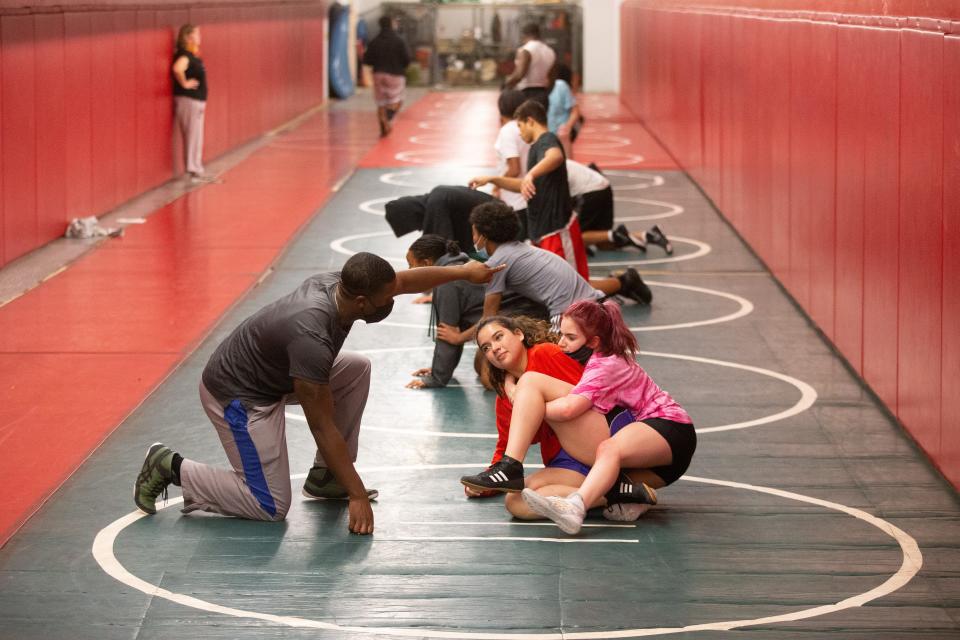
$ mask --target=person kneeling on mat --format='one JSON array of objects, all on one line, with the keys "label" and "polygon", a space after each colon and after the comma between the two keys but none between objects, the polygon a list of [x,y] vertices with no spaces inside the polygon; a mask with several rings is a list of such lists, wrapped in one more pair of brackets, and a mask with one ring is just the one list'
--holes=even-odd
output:
[{"label": "person kneeling on mat", "polygon": [[185,458],[159,442],[150,447],[135,483],[134,502],[143,513],[155,514],[157,501],[171,483],[183,488],[183,513],[199,510],[255,520],[282,521],[292,503],[288,455],[285,439],[285,404],[301,404],[318,452],[302,491],[307,498],[349,500],[349,531],[361,534],[373,533],[374,519],[370,501],[378,492],[366,489],[355,468],[360,425],[369,390],[370,362],[364,355],[340,351],[354,322],[361,319],[372,324],[389,316],[396,295],[413,293],[461,278],[483,284],[497,271],[477,262],[454,267],[434,267],[396,272],[385,259],[365,251],[349,258],[340,272],[322,273],[307,279],[297,290],[267,306],[244,321],[219,345],[204,369],[199,390],[203,408],[216,429],[232,469],[218,468]]}]

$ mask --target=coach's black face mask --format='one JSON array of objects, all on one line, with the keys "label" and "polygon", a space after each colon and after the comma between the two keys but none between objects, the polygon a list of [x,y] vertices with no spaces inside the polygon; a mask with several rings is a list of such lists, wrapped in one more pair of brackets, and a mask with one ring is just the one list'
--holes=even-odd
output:
[{"label": "coach's black face mask", "polygon": [[581,364],[581,365],[585,366],[587,362],[593,354],[593,350],[585,345],[575,351],[565,354],[567,355]]},{"label": "coach's black face mask", "polygon": [[381,306],[374,306],[374,311],[371,313],[363,316],[364,321],[368,324],[372,323],[376,323],[385,319],[391,312],[394,306],[394,301],[392,298],[389,302]]}]

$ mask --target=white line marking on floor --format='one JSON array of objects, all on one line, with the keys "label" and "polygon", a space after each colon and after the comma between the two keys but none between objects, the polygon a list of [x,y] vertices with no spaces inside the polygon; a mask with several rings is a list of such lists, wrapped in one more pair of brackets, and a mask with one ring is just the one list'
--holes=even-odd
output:
[{"label": "white line marking on floor", "polygon": [[[777,422],[799,414],[810,408],[815,402],[818,396],[816,390],[806,382],[785,374],[767,369],[734,362],[680,354],[642,351],[640,357],[657,357],[682,360],[742,370],[774,378],[794,386],[800,393],[801,397],[795,404],[784,410],[771,415],[745,421],[710,427],[696,427],[697,435],[725,431],[738,430]],[[432,344],[426,346],[387,348],[379,348],[358,350],[354,352],[368,355],[419,350],[433,350]],[[438,432],[422,430],[394,428],[406,435],[429,436],[436,436]],[[386,427],[364,427],[363,428],[389,429]],[[463,437],[477,437],[472,435]]]},{"label": "white line marking on floor", "polygon": [[[98,532],[92,546],[92,553],[96,561],[106,573],[123,584],[148,595],[200,610],[234,617],[260,620],[296,628],[311,628],[403,637],[448,638],[467,640],[598,640],[663,635],[712,630],[728,630],[802,620],[861,606],[894,592],[908,583],[922,567],[923,557],[916,540],[898,527],[865,511],[833,502],[778,489],[725,480],[686,476],[680,480],[758,492],[806,503],[845,513],[874,527],[893,539],[900,547],[902,559],[899,569],[885,581],[875,588],[837,602],[772,616],[707,623],[676,627],[621,629],[612,631],[543,633],[478,632],[402,627],[375,627],[343,626],[332,623],[291,616],[282,616],[228,607],[167,590],[147,582],[129,572],[117,559],[114,553],[116,538],[127,526],[147,516],[138,511],[123,516]],[[376,471],[425,470],[440,468],[477,468],[483,464],[461,465],[421,465],[361,468],[361,473],[372,473]],[[182,497],[157,504],[159,510],[181,503]],[[376,544],[380,539],[371,536],[370,545]]]},{"label": "white line marking on floor", "polygon": [[[504,522],[488,521],[402,521],[397,524],[414,525],[447,526],[525,526],[552,527],[557,527],[553,522],[527,521],[508,521]],[[592,524],[586,523],[581,526],[587,528],[636,528],[637,524]]]},{"label": "white line marking on floor", "polygon": [[681,206],[674,203],[654,200],[635,198],[624,196],[615,196],[614,200],[620,202],[626,202],[645,205],[664,207],[667,211],[660,213],[641,215],[624,216],[616,215],[616,222],[623,222],[642,221],[660,219],[672,217],[684,213],[685,209]]},{"label": "white line marking on floor", "polygon": [[569,543],[630,543],[634,544],[639,543],[639,539],[614,539],[592,538],[553,538],[506,536],[404,536],[386,538],[378,537],[376,541],[381,542],[408,541],[415,542],[431,541],[435,542],[454,541],[478,541],[482,542],[495,541],[524,542]]}]

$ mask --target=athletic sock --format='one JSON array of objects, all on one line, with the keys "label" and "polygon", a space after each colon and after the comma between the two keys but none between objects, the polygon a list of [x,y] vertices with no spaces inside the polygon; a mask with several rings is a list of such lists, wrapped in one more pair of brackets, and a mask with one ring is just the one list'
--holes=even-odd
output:
[{"label": "athletic sock", "polygon": [[171,465],[173,474],[172,483],[177,486],[181,486],[180,477],[180,473],[181,465],[184,459],[180,454],[174,453],[173,459]]},{"label": "athletic sock", "polygon": [[609,230],[607,234],[608,238],[608,241],[613,242],[615,242],[613,229]]}]

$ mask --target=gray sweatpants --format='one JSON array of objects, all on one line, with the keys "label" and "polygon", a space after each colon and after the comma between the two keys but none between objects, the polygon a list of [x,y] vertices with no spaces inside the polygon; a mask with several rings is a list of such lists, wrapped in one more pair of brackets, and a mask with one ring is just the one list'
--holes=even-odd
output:
[{"label": "gray sweatpants", "polygon": [[[297,404],[296,396],[291,395],[272,405],[244,409],[238,402],[228,403],[226,407],[211,395],[201,381],[199,390],[203,408],[216,429],[232,470],[212,466],[186,459],[182,463],[180,475],[184,499],[183,513],[199,510],[256,520],[283,520],[290,506],[292,493],[285,433],[285,404]],[[352,461],[356,460],[361,419],[368,396],[370,377],[370,361],[363,355],[341,351],[334,362],[329,385],[334,399],[334,423],[346,442]],[[318,451],[315,458],[316,464],[327,466]]]},{"label": "gray sweatpants", "polygon": [[185,169],[189,173],[200,175],[204,173],[202,158],[204,130],[204,119],[206,102],[185,96],[174,96],[176,121],[182,133]]}]

